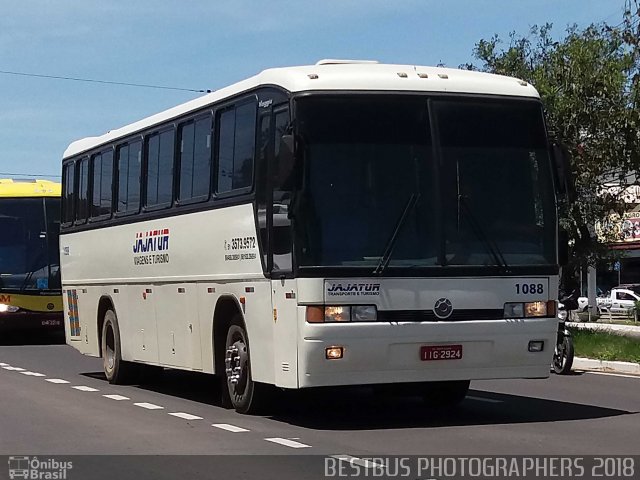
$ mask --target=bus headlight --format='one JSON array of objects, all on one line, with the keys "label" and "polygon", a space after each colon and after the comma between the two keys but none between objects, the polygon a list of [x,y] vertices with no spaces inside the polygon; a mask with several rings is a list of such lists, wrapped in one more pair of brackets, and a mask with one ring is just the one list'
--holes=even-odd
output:
[{"label": "bus headlight", "polygon": [[377,309],[375,305],[364,305],[350,306],[346,305],[334,306],[329,306],[315,305],[306,307],[306,321],[309,323],[325,323],[360,322],[373,322],[377,321]]},{"label": "bus headlight", "polygon": [[515,303],[504,303],[504,318],[520,318],[524,317],[524,303]]},{"label": "bus headlight", "polygon": [[10,313],[14,313],[18,311],[19,307],[2,303],[0,303],[0,313],[4,313],[6,312]]},{"label": "bus headlight", "polygon": [[351,307],[347,306],[325,306],[325,322],[349,322],[351,318]]},{"label": "bus headlight", "polygon": [[520,302],[509,302],[504,304],[504,318],[521,318],[540,317],[555,316],[556,312],[555,301],[550,301]]},{"label": "bus headlight", "polygon": [[547,306],[546,302],[539,301],[535,302],[528,302],[524,304],[525,317],[543,317],[547,316]]},{"label": "bus headlight", "polygon": [[370,322],[377,321],[377,310],[375,305],[365,305],[363,306],[353,306],[352,308],[351,321],[357,321]]}]

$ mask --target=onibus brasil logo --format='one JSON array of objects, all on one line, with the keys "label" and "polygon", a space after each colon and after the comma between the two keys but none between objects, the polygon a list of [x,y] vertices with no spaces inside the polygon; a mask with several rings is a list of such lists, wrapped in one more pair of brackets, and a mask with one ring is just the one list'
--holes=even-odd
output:
[{"label": "onibus brasil logo", "polygon": [[19,479],[46,480],[67,480],[68,471],[73,468],[72,462],[68,461],[60,461],[52,458],[40,459],[38,457],[20,456],[10,456],[8,460],[9,476],[10,480]]}]

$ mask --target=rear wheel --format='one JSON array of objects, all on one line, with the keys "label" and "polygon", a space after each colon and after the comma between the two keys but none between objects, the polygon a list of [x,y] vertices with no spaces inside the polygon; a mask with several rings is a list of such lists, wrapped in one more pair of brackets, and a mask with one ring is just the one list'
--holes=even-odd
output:
[{"label": "rear wheel", "polygon": [[250,364],[250,354],[248,338],[240,315],[236,315],[227,331],[225,346],[225,373],[223,377],[223,388],[224,402],[233,407],[237,412],[254,414],[263,410],[267,404],[269,395],[269,386],[255,382],[252,378]]},{"label": "rear wheel", "polygon": [[137,365],[122,360],[120,334],[116,315],[113,310],[107,310],[104,317],[102,336],[101,340],[103,360],[103,367],[106,378],[112,384],[122,384],[129,383],[135,378],[137,371]]},{"label": "rear wheel", "polygon": [[451,407],[455,406],[464,400],[468,392],[470,384],[468,379],[463,381],[451,381],[429,382],[424,385],[423,399],[426,405],[432,407]]}]

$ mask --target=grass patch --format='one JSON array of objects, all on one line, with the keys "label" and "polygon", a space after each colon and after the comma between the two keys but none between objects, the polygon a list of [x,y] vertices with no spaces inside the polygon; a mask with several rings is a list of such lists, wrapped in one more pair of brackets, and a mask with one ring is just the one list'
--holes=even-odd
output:
[{"label": "grass patch", "polygon": [[640,363],[640,340],[615,334],[584,329],[570,329],[573,336],[576,356],[609,361],[625,361],[629,362]]}]

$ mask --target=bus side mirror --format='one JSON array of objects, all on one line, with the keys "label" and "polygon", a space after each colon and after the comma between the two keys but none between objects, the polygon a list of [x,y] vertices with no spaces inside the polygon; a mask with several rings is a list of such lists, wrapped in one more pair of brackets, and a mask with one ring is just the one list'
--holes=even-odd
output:
[{"label": "bus side mirror", "polygon": [[564,266],[568,264],[569,254],[569,240],[567,231],[563,229],[559,229],[558,234],[558,262],[560,266]]},{"label": "bus side mirror", "polygon": [[563,144],[554,143],[552,147],[552,154],[554,166],[555,166],[556,188],[557,193],[566,197],[571,203],[575,198],[575,188],[574,181],[571,169],[570,154],[568,148]]},{"label": "bus side mirror", "polygon": [[279,153],[278,154],[280,162],[286,165],[293,165],[294,155],[294,135],[290,134],[283,134],[280,139]]}]

